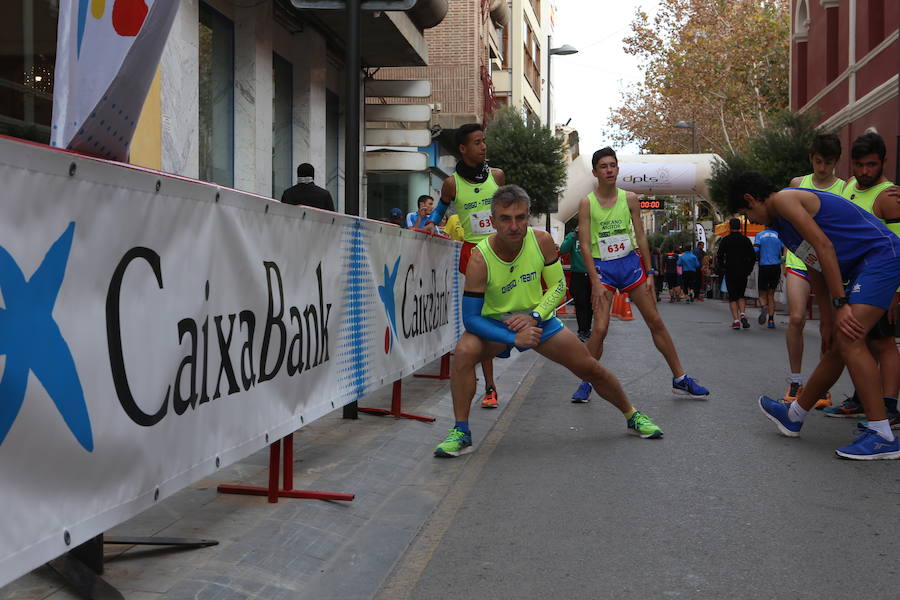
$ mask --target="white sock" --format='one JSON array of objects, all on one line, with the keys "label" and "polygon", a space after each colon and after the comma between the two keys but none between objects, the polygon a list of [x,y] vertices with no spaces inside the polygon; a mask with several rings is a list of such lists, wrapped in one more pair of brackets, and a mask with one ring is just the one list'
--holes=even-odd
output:
[{"label": "white sock", "polygon": [[788,409],[788,416],[791,421],[796,422],[803,422],[808,412],[801,407],[799,405],[797,401],[793,401],[790,405]]},{"label": "white sock", "polygon": [[683,374],[683,375],[674,379],[675,382],[678,383],[682,382],[686,376],[686,373]]},{"label": "white sock", "polygon": [[801,386],[803,382],[801,373],[791,373],[790,376],[790,382],[793,383],[801,384]]},{"label": "white sock", "polygon": [[868,428],[873,430],[886,440],[890,442],[894,441],[894,434],[892,433],[889,421],[887,419],[883,420],[874,421],[870,420],[868,423]]}]

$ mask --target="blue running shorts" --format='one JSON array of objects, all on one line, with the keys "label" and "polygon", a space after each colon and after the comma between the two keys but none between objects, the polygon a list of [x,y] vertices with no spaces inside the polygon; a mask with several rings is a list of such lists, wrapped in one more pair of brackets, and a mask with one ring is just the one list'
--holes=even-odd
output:
[{"label": "blue running shorts", "polygon": [[638,286],[646,280],[646,275],[639,256],[634,251],[623,257],[604,261],[594,257],[595,266],[600,277],[601,284],[613,291],[618,290],[622,292],[628,292]]},{"label": "blue running shorts", "polygon": [[[544,342],[566,327],[559,318],[554,316],[549,319],[541,322],[538,326],[542,328],[542,334],[539,344]],[[533,348],[521,348],[511,344],[503,351],[495,356],[498,358],[509,358],[511,351],[514,347],[521,352],[532,349]]]},{"label": "blue running shorts", "polygon": [[851,280],[846,289],[849,304],[864,304],[877,306],[887,311],[900,282],[900,256],[893,257],[875,257],[866,260],[859,274]]}]

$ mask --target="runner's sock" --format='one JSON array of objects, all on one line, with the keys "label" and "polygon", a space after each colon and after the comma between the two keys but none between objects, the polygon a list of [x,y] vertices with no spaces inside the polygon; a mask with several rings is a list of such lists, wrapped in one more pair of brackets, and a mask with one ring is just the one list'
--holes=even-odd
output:
[{"label": "runner's sock", "polygon": [[788,416],[791,421],[796,422],[803,422],[808,412],[801,407],[799,405],[797,401],[793,401],[790,405],[788,409]]},{"label": "runner's sock", "polygon": [[469,421],[456,421],[456,422],[454,427],[460,431],[466,434],[471,434],[469,427]]},{"label": "runner's sock", "polygon": [[890,442],[894,441],[894,435],[891,429],[889,421],[886,418],[885,420],[873,421],[871,419],[868,423],[868,428],[875,431],[882,438]]},{"label": "runner's sock", "polygon": [[803,382],[801,373],[791,373],[790,376],[790,383],[796,383],[802,385]]},{"label": "runner's sock", "polygon": [[626,418],[626,419],[630,419],[637,411],[633,408],[625,413],[624,414]]},{"label": "runner's sock", "polygon": [[684,380],[687,375],[686,372],[685,373],[681,375],[681,376],[674,379],[675,383],[680,383]]}]

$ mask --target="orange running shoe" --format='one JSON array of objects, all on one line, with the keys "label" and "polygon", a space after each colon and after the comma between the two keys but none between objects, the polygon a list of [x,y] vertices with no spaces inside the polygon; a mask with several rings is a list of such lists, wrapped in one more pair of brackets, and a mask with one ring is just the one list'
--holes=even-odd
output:
[{"label": "orange running shoe", "polygon": [[803,389],[802,383],[791,382],[787,391],[783,399],[784,404],[789,404],[796,401]]},{"label": "orange running shoe", "polygon": [[481,407],[491,409],[498,407],[498,400],[496,390],[492,387],[487,389],[485,395],[481,403]]},{"label": "orange running shoe", "polygon": [[824,408],[832,406],[831,396],[830,392],[826,392],[824,396],[818,399],[814,406],[815,410],[823,410]]}]

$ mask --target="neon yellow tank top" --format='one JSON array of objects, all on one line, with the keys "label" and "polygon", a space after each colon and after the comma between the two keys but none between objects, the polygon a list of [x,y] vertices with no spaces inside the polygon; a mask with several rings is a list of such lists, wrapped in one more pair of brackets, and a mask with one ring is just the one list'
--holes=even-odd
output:
[{"label": "neon yellow tank top", "polygon": [[868,212],[872,213],[875,201],[880,193],[885,189],[893,185],[893,182],[888,181],[875,185],[865,190],[859,190],[857,186],[857,182],[855,179],[849,182],[843,191],[843,196]]},{"label": "neon yellow tank top", "polygon": [[[844,180],[837,178],[833,184],[827,188],[817,188],[812,180],[813,174],[806,174],[797,187],[828,192],[841,195],[845,184]],[[794,254],[788,250],[786,251],[785,266],[792,269],[805,271],[809,268]]]},{"label": "neon yellow tank top", "polygon": [[[591,251],[593,257],[605,260],[611,260],[626,255],[636,247],[632,230],[631,215],[627,201],[626,191],[617,187],[617,200],[609,209],[601,206],[594,192],[588,193],[591,221]],[[604,241],[603,248],[597,243],[601,237]]]},{"label": "neon yellow tank top", "polygon": [[492,249],[489,238],[485,238],[476,246],[484,258],[487,266],[487,281],[482,316],[502,320],[514,313],[531,312],[540,302],[543,295],[541,276],[544,264],[544,257],[533,230],[529,227],[523,241],[522,249],[510,263],[499,258]]},{"label": "neon yellow tank top", "polygon": [[496,231],[491,220],[491,200],[494,193],[499,187],[494,178],[492,170],[490,171],[487,180],[480,184],[470,182],[454,172],[453,176],[456,184],[456,195],[454,201],[456,213],[460,215],[460,222],[464,231],[464,241],[476,244]]}]

